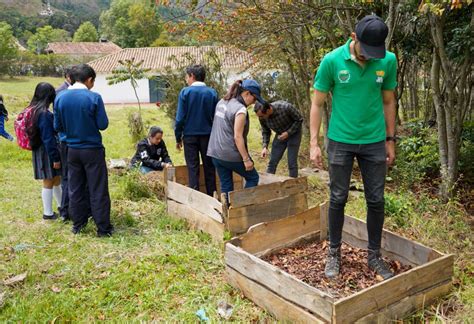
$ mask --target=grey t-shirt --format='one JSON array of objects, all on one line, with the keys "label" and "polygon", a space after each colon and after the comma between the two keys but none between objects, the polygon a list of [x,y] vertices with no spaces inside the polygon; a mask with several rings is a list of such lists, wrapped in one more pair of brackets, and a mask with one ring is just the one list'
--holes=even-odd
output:
[{"label": "grey t-shirt", "polygon": [[236,99],[232,99],[228,101],[221,99],[216,106],[216,111],[214,117],[213,124],[208,147],[207,155],[218,159],[230,162],[241,162],[242,158],[235,143],[234,136],[234,129],[235,117],[239,114],[244,114],[246,117],[246,123],[244,129],[244,140],[247,147],[247,137],[249,130],[249,123],[247,109],[243,104]]}]

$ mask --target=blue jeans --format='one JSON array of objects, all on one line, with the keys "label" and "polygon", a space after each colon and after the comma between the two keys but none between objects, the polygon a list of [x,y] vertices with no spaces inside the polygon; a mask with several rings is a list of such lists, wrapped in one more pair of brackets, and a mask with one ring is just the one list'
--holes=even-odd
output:
[{"label": "blue jeans", "polygon": [[141,165],[139,169],[139,170],[142,174],[146,174],[154,171],[157,171],[149,167]]},{"label": "blue jeans", "polygon": [[5,120],[5,116],[2,114],[0,114],[0,136],[1,136],[11,141],[13,140],[13,138],[5,129],[5,124],[4,126]]},{"label": "blue jeans", "polygon": [[298,132],[288,137],[288,139],[283,141],[279,140],[277,136],[275,135],[272,146],[269,163],[267,167],[267,173],[275,174],[278,164],[282,158],[285,151],[287,149],[288,166],[289,172],[289,176],[294,178],[298,177],[298,154],[301,142],[302,133],[300,128]]},{"label": "blue jeans", "polygon": [[386,171],[386,158],[385,141],[369,144],[347,144],[329,140],[327,151],[329,164],[330,188],[329,223],[329,231],[330,245],[334,248],[340,246],[342,237],[342,232],[344,221],[344,209],[347,201],[354,158],[356,158],[362,175],[363,180],[365,197],[367,205],[367,216],[368,248],[372,250],[380,249],[382,232],[384,220],[384,190]]},{"label": "blue jeans", "polygon": [[255,168],[250,171],[245,171],[245,166],[243,162],[232,162],[220,160],[221,159],[212,158],[213,163],[217,171],[220,180],[221,186],[221,192],[226,194],[234,190],[233,175],[234,171],[245,179],[245,188],[248,188],[257,186],[259,181],[259,175]]}]

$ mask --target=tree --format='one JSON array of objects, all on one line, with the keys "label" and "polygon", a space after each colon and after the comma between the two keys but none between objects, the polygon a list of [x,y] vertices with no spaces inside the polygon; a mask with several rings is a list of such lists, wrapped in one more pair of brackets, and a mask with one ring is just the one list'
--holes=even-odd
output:
[{"label": "tree", "polygon": [[0,75],[10,73],[9,69],[16,57],[18,53],[18,47],[17,49],[16,39],[14,38],[12,29],[10,25],[4,22],[0,22]]},{"label": "tree", "polygon": [[112,71],[112,75],[107,78],[109,86],[111,85],[129,81],[134,91],[137,101],[139,110],[138,113],[131,113],[128,117],[130,133],[134,142],[141,139],[144,134],[144,127],[141,112],[141,105],[137,90],[138,84],[137,80],[148,78],[147,73],[151,70],[142,68],[143,61],[136,62],[133,58],[122,61],[123,60],[119,60],[120,66]]},{"label": "tree", "polygon": [[82,24],[81,25],[74,34],[73,41],[76,42],[97,42],[99,37],[97,31],[95,27],[91,22],[87,21]]},{"label": "tree", "polygon": [[150,1],[114,0],[111,5],[110,9],[102,13],[100,20],[100,31],[104,36],[113,41],[122,47],[146,47],[151,45],[160,35],[162,28],[159,18],[153,5],[148,2]]},{"label": "tree", "polygon": [[55,29],[51,26],[48,25],[37,29],[35,34],[34,34],[29,38],[27,43],[30,50],[38,54],[43,53],[47,46],[51,42],[56,42],[67,41],[70,39],[69,34],[67,31],[60,29]]},{"label": "tree", "polygon": [[434,105],[436,109],[442,184],[440,194],[446,200],[453,196],[458,176],[458,168],[463,122],[472,110],[474,100],[473,96],[474,76],[473,70],[474,54],[474,16],[472,10],[472,5],[464,5],[459,1],[452,1],[451,3],[433,4],[426,3],[421,7],[421,11],[427,14],[430,27],[431,39],[434,46],[433,50],[431,70],[431,82]]}]

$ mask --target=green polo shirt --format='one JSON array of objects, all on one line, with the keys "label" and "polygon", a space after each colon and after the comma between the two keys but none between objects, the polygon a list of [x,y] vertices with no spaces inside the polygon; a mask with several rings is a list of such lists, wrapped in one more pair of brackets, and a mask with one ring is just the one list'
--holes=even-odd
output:
[{"label": "green polo shirt", "polygon": [[387,50],[385,58],[381,59],[371,59],[362,67],[350,57],[350,38],[347,43],[327,54],[323,59],[316,74],[314,82],[314,88],[322,92],[332,92],[332,110],[327,137],[334,141],[351,144],[368,144],[385,140],[386,134],[382,90],[394,90],[397,84],[397,63],[395,55]]}]

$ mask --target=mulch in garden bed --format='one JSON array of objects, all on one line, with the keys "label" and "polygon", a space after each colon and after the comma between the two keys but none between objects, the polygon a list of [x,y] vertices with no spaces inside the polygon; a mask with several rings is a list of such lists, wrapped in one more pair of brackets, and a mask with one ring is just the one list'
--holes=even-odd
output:
[{"label": "mulch in garden bed", "polygon": [[[348,296],[371,286],[383,280],[382,276],[376,275],[374,271],[370,270],[367,264],[367,251],[347,244],[343,243],[341,248],[342,262],[340,275],[336,278],[331,280],[325,277],[324,271],[328,245],[326,241],[322,242],[318,241],[282,249],[265,256],[262,259],[266,261],[312,286],[328,293],[335,298],[338,299]],[[383,258],[397,275],[410,269],[411,266],[404,265],[399,262]]]}]

